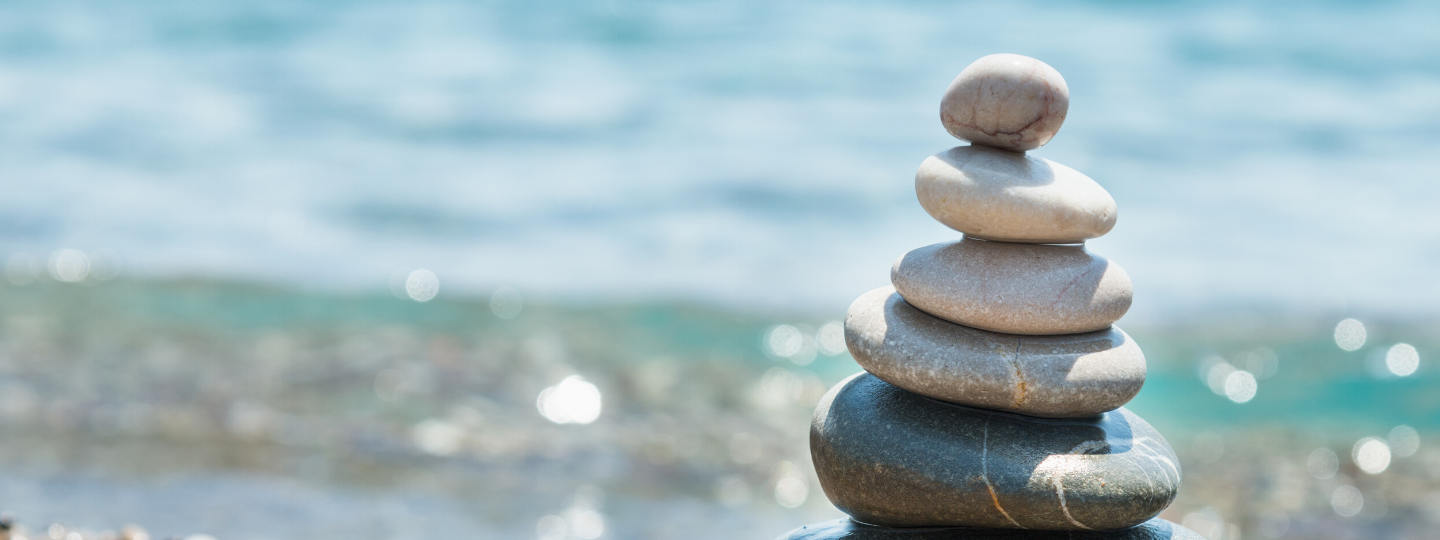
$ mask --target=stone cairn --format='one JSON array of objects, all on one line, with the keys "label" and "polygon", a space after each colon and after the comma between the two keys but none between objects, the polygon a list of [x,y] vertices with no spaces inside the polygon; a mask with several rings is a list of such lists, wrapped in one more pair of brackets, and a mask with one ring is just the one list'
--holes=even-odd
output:
[{"label": "stone cairn", "polygon": [[853,539],[1201,539],[1195,532],[1156,517],[1174,500],[1182,478],[1176,456],[1164,438],[1142,418],[1121,407],[1142,388],[1146,372],[1144,355],[1134,341],[1113,323],[1125,314],[1132,302],[1132,284],[1121,267],[1085,249],[1084,241],[1108,233],[1116,222],[1116,202],[1098,183],[1069,167],[1024,153],[1046,144],[1059,129],[1068,111],[1068,87],[1057,71],[1034,58],[999,53],[976,60],[952,82],[941,100],[941,121],[950,134],[972,143],[932,156],[920,164],[915,183],[920,204],[934,219],[964,234],[960,240],[914,249],[900,258],[891,269],[892,285],[865,293],[850,306],[845,319],[846,345],[864,371],[838,384],[821,399],[812,422],[810,445],[818,476],[829,501],[852,517],[803,527],[783,537],[790,540]]}]

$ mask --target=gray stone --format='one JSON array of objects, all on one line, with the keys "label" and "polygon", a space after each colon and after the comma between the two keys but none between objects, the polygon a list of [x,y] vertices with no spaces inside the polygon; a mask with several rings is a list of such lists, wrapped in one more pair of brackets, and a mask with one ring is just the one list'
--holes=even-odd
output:
[{"label": "gray stone", "polygon": [[804,526],[782,536],[777,540],[1205,540],[1202,536],[1192,530],[1160,518],[1156,518],[1132,528],[1106,531],[1025,531],[1013,529],[1002,529],[959,527],[931,528],[894,528],[862,524],[847,518],[833,520]]},{"label": "gray stone", "polygon": [[865,293],[850,306],[845,319],[845,338],[852,356],[867,371],[885,381],[912,392],[954,403],[1044,417],[1088,417],[1123,406],[1142,388],[1146,373],[1145,357],[1136,343],[1117,327],[1081,334],[1034,336],[995,333],[959,325],[933,317],[909,305],[889,286]]},{"label": "gray stone", "polygon": [[1100,530],[1133,527],[1154,517],[1167,507],[1177,494],[1181,474],[1172,448],[1150,425],[1123,407],[1088,419],[1041,419],[956,405],[905,391],[863,372],[841,382],[823,397],[813,418],[810,441],[813,462],[824,491],[834,505],[860,522],[897,527],[959,526],[1053,530]]},{"label": "gray stone", "polygon": [[1009,242],[1038,243],[1076,243],[1107,234],[1117,222],[1116,202],[1105,189],[1084,174],[1059,163],[1018,153],[981,146],[962,146],[934,155],[923,162],[916,172],[915,187],[920,205],[934,218],[949,227],[972,237]]},{"label": "gray stone", "polygon": [[966,238],[961,241],[931,245],[913,250],[900,258],[892,268],[891,276],[894,287],[911,305],[934,316],[959,324],[1002,333],[1036,335],[1068,334],[1103,330],[1123,316],[1131,305],[1133,290],[1129,277],[1118,265],[1077,245],[1045,245],[1009,243]]}]

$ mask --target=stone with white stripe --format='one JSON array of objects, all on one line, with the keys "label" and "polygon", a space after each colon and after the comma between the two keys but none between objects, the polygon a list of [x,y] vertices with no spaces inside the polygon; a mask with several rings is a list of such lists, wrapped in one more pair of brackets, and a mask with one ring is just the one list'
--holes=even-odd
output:
[{"label": "stone with white stripe", "polygon": [[1175,454],[1163,437],[1145,421],[1123,408],[1085,419],[1041,419],[950,404],[908,392],[862,372],[831,388],[817,408],[810,433],[812,458],[824,491],[834,505],[860,522],[893,527],[930,527],[959,526],[1048,530],[1104,530],[1131,527],[1156,517],[1176,497],[1181,475]]}]

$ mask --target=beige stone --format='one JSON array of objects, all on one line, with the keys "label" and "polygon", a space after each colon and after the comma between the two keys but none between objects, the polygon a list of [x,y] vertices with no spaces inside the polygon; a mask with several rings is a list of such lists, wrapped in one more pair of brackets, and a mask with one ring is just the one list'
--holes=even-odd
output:
[{"label": "beige stone", "polygon": [[1115,201],[1105,189],[1087,176],[1061,164],[1019,153],[982,146],[962,146],[934,155],[923,162],[916,173],[915,186],[920,204],[932,217],[951,228],[974,237],[1012,242],[1039,243],[1075,243],[1104,235],[1114,227],[1117,217]]},{"label": "beige stone", "polygon": [[1036,416],[1064,418],[1088,417],[1123,406],[1142,388],[1146,373],[1145,357],[1138,345],[1117,326],[1094,332],[1048,336],[1030,336],[990,332],[959,325],[933,317],[909,305],[889,286],[865,293],[850,306],[844,324],[847,345],[854,359],[867,371],[890,384],[915,393],[958,404]]},{"label": "beige stone", "polygon": [[929,314],[959,324],[1002,333],[1037,335],[1080,333],[1104,329],[1123,316],[1131,305],[1133,289],[1128,275],[1117,265],[1076,245],[1051,245],[996,242],[967,238],[957,242],[935,244],[914,250],[901,257],[892,268],[891,276],[894,287],[909,304]]},{"label": "beige stone", "polygon": [[1063,78],[1053,67],[1033,58],[1012,54],[996,54],[980,58],[963,70],[947,89],[942,98],[940,109],[942,123],[947,131],[957,138],[979,144],[1018,151],[1030,150],[1045,145],[1060,128],[1068,111],[1068,88]]}]

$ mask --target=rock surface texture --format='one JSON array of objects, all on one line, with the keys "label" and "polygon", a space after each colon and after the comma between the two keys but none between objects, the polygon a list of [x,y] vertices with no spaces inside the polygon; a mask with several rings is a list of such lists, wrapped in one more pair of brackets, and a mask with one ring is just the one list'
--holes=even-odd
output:
[{"label": "rock surface texture", "polygon": [[941,100],[940,115],[943,126],[953,136],[976,144],[1016,151],[1028,151],[1043,146],[1058,132],[1068,113],[1069,91],[1065,81],[1054,68],[1036,59],[1014,54],[994,54],[977,60],[962,71],[946,90]]},{"label": "rock surface texture", "polygon": [[849,351],[862,368],[889,383],[911,392],[954,403],[1044,417],[1086,417],[1112,410],[1129,401],[1142,387],[1147,373],[1143,353],[1133,340],[1116,326],[1090,333],[1041,336],[1002,334],[955,324],[932,316],[913,307],[887,286],[864,294],[852,304],[845,318],[845,335]]},{"label": "rock surface texture", "polygon": [[1100,185],[1085,175],[1058,163],[1020,153],[981,146],[962,146],[931,156],[922,163],[915,176],[915,187],[920,204],[937,221],[970,237],[1011,242],[1036,243],[1076,243],[1103,235],[1113,228],[1117,217],[1115,201]]},{"label": "rock surface texture", "polygon": [[1137,416],[1122,408],[1087,419],[1040,419],[961,406],[930,399],[893,386],[863,372],[837,385],[821,400],[814,417],[810,438],[812,456],[821,484],[832,503],[860,522],[905,527],[962,525],[1001,528],[1102,530],[1135,526],[1156,516],[1174,499],[1181,479],[1176,457],[1161,435]]},{"label": "rock surface texture", "polygon": [[1088,332],[1104,329],[1123,316],[1131,305],[1133,289],[1129,277],[1118,265],[1088,251],[1082,245],[1044,245],[997,242],[966,238],[957,242],[935,244],[913,250],[901,257],[892,268],[892,284],[904,299],[918,309],[955,323],[1002,333],[1044,335]]},{"label": "rock surface texture", "polygon": [[936,154],[922,163],[913,184],[922,207],[937,221],[964,234],[959,240],[913,249],[892,265],[891,285],[865,293],[850,306],[844,324],[846,346],[864,371],[839,383],[821,399],[811,424],[810,447],[820,484],[832,504],[853,517],[801,527],[781,538],[791,540],[980,540],[1029,539],[1200,540],[1199,534],[1156,517],[1176,498],[1182,475],[1173,449],[1153,427],[1123,406],[1140,391],[1147,372],[1141,348],[1114,324],[1130,308],[1133,290],[1128,275],[1117,265],[1087,250],[1082,242],[1108,233],[1116,223],[1116,202],[1100,185],[1075,169],[1024,154],[1051,140],[1068,112],[1068,87],[1055,69],[1031,57],[1003,54],[984,57],[967,67],[942,95],[941,121],[950,133],[975,144]]},{"label": "rock surface texture", "polygon": [[843,518],[801,527],[783,536],[778,540],[1204,540],[1204,537],[1190,530],[1165,520],[1157,518],[1132,528],[1110,531],[1031,531],[962,527],[922,528],[897,528],[869,525]]}]

